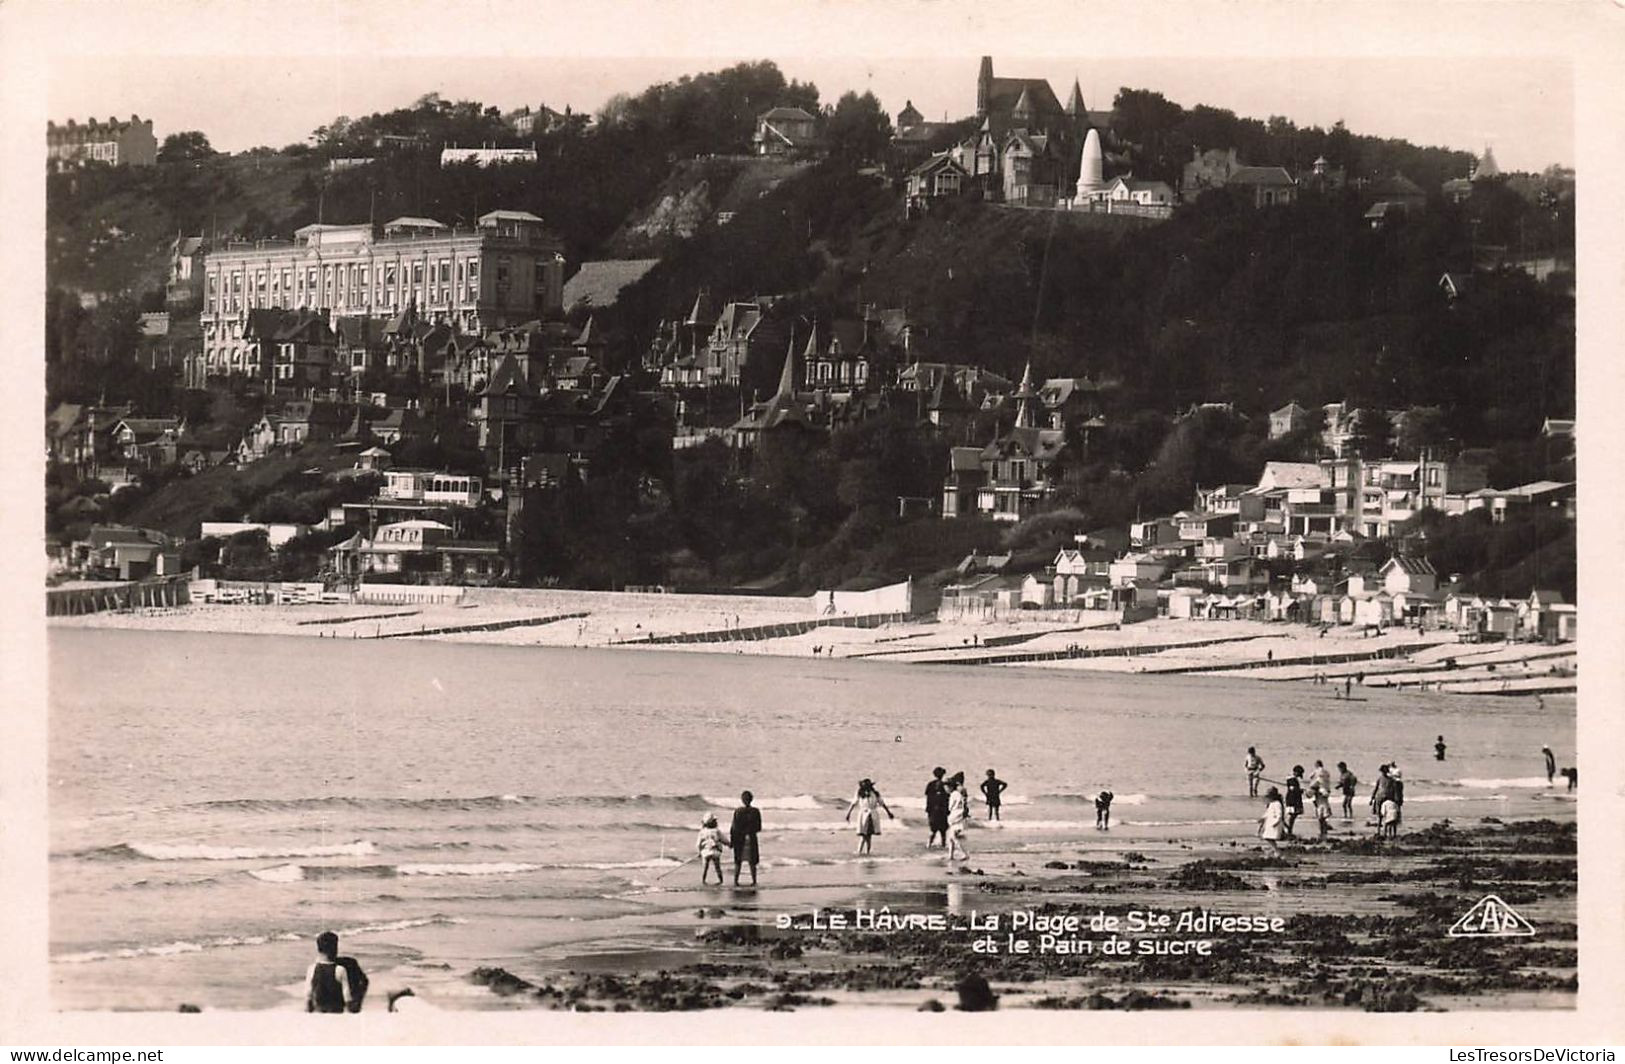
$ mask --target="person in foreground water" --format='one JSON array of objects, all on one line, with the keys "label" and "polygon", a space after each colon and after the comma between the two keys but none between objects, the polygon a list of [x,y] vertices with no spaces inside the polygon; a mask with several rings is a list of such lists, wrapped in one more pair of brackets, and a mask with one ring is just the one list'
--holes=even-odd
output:
[{"label": "person in foreground water", "polygon": [[1249,797],[1257,797],[1261,773],[1266,766],[1264,761],[1258,754],[1255,747],[1249,746],[1245,763],[1249,792]]},{"label": "person in foreground water", "polygon": [[926,785],[924,793],[925,806],[930,834],[926,848],[933,848],[940,836],[943,847],[948,846],[948,820],[949,806],[948,791],[944,780],[946,769],[938,765],[933,771],[933,779]]},{"label": "person in foreground water", "polygon": [[889,818],[894,819],[894,815],[881,797],[872,780],[865,778],[859,782],[855,798],[846,813],[846,819],[850,822],[854,809],[860,812],[857,827],[859,839],[857,854],[867,854],[871,852],[872,837],[880,833],[878,814],[883,809]]},{"label": "person in foreground water", "polygon": [[963,775],[957,774],[947,781],[948,812],[946,837],[949,849],[948,860],[968,860],[969,854],[964,842],[964,831],[969,818],[968,798],[966,794]]},{"label": "person in foreground water", "polygon": [[339,940],[335,932],[327,931],[318,935],[316,942],[318,957],[308,970],[305,982],[307,991],[306,1011],[318,1013],[344,1013],[351,1010],[353,995],[346,966],[339,964],[338,952]]},{"label": "person in foreground water", "polygon": [[734,853],[734,869],[733,884],[739,886],[742,865],[748,863],[750,869],[751,885],[757,885],[757,871],[760,858],[758,839],[762,826],[761,812],[752,805],[753,793],[748,790],[741,793],[741,805],[734,813],[728,836]]},{"label": "person in foreground water", "polygon": [[1111,805],[1114,798],[1114,793],[1108,790],[1102,790],[1095,799],[1095,806],[1097,815],[1096,826],[1097,830],[1110,830]]},{"label": "person in foreground water", "polygon": [[1258,836],[1266,844],[1272,855],[1279,855],[1279,841],[1283,838],[1285,813],[1281,793],[1276,787],[1272,786],[1265,792],[1266,806],[1263,816],[1259,819]]}]

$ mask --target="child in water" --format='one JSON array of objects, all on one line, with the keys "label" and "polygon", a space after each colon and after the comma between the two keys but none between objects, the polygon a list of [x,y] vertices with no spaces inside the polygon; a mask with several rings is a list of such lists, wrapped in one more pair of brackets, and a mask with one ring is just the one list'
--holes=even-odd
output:
[{"label": "child in water", "polygon": [[1379,837],[1385,837],[1391,839],[1397,838],[1398,827],[1400,820],[1400,807],[1393,797],[1388,797],[1383,802],[1381,808],[1381,824],[1378,830]]},{"label": "child in water", "polygon": [[1446,760],[1446,744],[1442,735],[1439,735],[1434,745],[1436,761],[1442,761]]},{"label": "child in water", "polygon": [[707,814],[704,819],[697,840],[697,848],[702,860],[702,884],[707,884],[709,870],[714,867],[718,876],[717,885],[723,885],[723,874],[720,855],[725,841],[717,825],[717,817],[713,814]]},{"label": "child in water", "polygon": [[1007,783],[997,778],[994,769],[987,769],[986,778],[981,785],[981,790],[986,800],[988,820],[1000,820],[1001,793],[1008,787]]},{"label": "child in water", "polygon": [[1108,790],[1102,790],[1095,800],[1097,815],[1096,830],[1109,830],[1110,823],[1110,807],[1114,797],[1113,793]]},{"label": "child in water", "polygon": [[1311,785],[1310,791],[1318,826],[1319,838],[1324,839],[1329,832],[1329,823],[1332,813],[1329,792],[1318,780]]}]

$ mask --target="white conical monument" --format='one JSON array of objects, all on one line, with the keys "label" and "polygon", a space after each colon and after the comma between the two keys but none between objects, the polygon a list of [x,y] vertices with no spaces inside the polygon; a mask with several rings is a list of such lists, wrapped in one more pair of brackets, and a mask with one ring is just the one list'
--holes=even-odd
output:
[{"label": "white conical monument", "polygon": [[1103,156],[1098,131],[1091,127],[1087,133],[1081,153],[1079,177],[1076,186],[1076,200],[1083,201],[1104,189],[1104,177]]}]

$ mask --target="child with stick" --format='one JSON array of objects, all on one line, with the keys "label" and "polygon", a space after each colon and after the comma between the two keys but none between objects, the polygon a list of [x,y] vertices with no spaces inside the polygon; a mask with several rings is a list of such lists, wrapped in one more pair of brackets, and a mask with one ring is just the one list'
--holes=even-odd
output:
[{"label": "child with stick", "polygon": [[704,818],[697,839],[697,849],[702,861],[702,884],[708,884],[708,872],[714,867],[718,876],[717,884],[722,885],[724,881],[720,853],[726,842],[717,825],[717,816],[708,813]]}]

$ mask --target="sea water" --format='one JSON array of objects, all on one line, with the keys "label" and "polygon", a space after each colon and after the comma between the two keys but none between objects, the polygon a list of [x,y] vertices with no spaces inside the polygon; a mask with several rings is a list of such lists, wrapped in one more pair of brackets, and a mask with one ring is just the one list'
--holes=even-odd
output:
[{"label": "sea water", "polygon": [[[965,774],[980,819],[979,783],[991,767],[1009,784],[999,825],[976,821],[967,841],[983,863],[1014,865],[1082,847],[1173,837],[1251,838],[1260,803],[1247,799],[1242,760],[1255,745],[1278,781],[1296,764],[1347,762],[1363,782],[1358,814],[1380,762],[1398,761],[1407,783],[1407,823],[1573,812],[1560,788],[1547,788],[1540,746],[1573,764],[1574,701],[1364,690],[1365,701],[1338,701],[1327,686],[1246,680],[636,650],[519,648],[404,640],[321,640],[271,636],[54,629],[50,634],[50,937],[54,999],[60,1007],[292,1006],[315,933],[334,928],[350,949],[424,981],[439,973],[604,936],[637,939],[642,895],[698,878],[697,865],[666,875],[694,852],[695,834],[707,812],[726,830],[741,789],[753,790],[762,815],[763,892],[787,876],[858,885],[889,863],[927,867],[922,791],[934,765]],[[891,809],[870,861],[857,861],[846,808],[861,777],[873,778]],[[1094,831],[1094,795],[1113,791],[1111,836]],[[1449,760],[1434,761],[1433,742],[1443,733]]]}]

